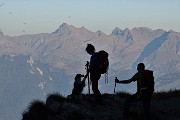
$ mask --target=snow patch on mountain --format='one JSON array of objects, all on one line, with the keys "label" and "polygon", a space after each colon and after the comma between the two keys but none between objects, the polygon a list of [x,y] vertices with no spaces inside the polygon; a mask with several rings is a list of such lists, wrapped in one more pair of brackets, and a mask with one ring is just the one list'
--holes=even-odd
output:
[{"label": "snow patch on mountain", "polygon": [[166,41],[169,34],[165,32],[164,34],[163,34],[159,37],[155,39],[151,42],[148,44],[147,45],[141,53],[137,60],[133,63],[132,68],[135,69],[138,63],[143,62],[146,57],[149,56],[157,50],[161,45],[164,41]]}]

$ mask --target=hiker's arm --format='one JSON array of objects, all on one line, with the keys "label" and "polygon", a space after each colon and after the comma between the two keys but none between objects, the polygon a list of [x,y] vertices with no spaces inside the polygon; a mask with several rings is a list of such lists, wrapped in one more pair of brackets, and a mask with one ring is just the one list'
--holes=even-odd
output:
[{"label": "hiker's arm", "polygon": [[90,72],[90,67],[87,71],[86,75],[85,75],[83,80],[85,80],[88,76],[88,75]]},{"label": "hiker's arm", "polygon": [[89,73],[90,73],[92,66],[94,65],[92,61],[89,66],[89,70],[88,68],[87,73],[84,78],[85,80],[87,78]]},{"label": "hiker's arm", "polygon": [[85,80],[84,78],[81,82],[82,87],[85,87]]},{"label": "hiker's arm", "polygon": [[119,83],[126,84],[133,82],[132,81],[130,78],[129,80],[125,80],[119,81]]},{"label": "hiker's arm", "polygon": [[137,72],[131,79],[127,80],[126,80],[119,81],[119,83],[126,84],[130,83],[134,81],[135,82],[138,78],[139,80],[139,76]]},{"label": "hiker's arm", "polygon": [[138,78],[138,73],[136,73],[131,79],[127,80],[123,80],[119,81],[116,77],[115,82],[118,83],[127,84],[133,82],[131,81],[136,81]]},{"label": "hiker's arm", "polygon": [[115,82],[118,83],[127,84],[132,82],[132,80],[131,79],[127,80],[123,80],[119,81],[117,78]]}]

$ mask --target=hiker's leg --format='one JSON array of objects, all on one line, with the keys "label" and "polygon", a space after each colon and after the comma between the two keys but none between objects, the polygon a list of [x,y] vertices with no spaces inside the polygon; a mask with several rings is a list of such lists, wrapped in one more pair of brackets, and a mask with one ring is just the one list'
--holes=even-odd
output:
[{"label": "hiker's leg", "polygon": [[151,95],[145,95],[142,99],[143,108],[144,110],[144,114],[145,120],[151,120],[151,116],[150,107],[151,99]]},{"label": "hiker's leg", "polygon": [[138,97],[137,94],[134,94],[132,95],[125,100],[124,109],[124,111],[123,116],[126,117],[127,117],[129,112],[130,104],[136,101],[138,101]]},{"label": "hiker's leg", "polygon": [[94,93],[95,99],[98,103],[99,102],[102,100],[100,90],[99,92],[98,85],[98,81],[92,81],[92,89]]},{"label": "hiker's leg", "polygon": [[90,77],[92,84],[92,90],[94,94],[95,98],[95,99],[97,102],[101,102],[102,100],[101,94],[98,88],[98,80],[100,79],[101,75],[101,74],[96,73],[92,73],[91,72]]}]

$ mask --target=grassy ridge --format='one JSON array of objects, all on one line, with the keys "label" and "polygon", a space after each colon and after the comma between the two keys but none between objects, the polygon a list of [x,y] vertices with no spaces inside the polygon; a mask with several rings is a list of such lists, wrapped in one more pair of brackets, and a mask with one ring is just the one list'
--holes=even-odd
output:
[{"label": "grassy ridge", "polygon": [[[170,89],[172,90],[164,91],[158,91],[153,93],[152,97],[153,99],[162,100],[167,99],[173,97],[180,97],[180,89]],[[120,91],[116,93],[116,97],[117,96],[123,97],[121,98],[127,97],[131,95],[133,95],[125,91]]]}]

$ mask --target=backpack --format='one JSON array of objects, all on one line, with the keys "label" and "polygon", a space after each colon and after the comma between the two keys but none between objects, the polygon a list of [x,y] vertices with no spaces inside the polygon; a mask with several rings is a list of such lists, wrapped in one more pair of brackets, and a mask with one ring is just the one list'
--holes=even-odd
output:
[{"label": "backpack", "polygon": [[144,74],[145,88],[146,86],[149,94],[153,94],[154,90],[154,84],[155,84],[154,80],[153,71],[149,70],[145,70],[144,73]]},{"label": "backpack", "polygon": [[99,63],[100,73],[102,74],[107,73],[109,66],[108,53],[106,51],[102,50],[98,52],[99,59]]}]

